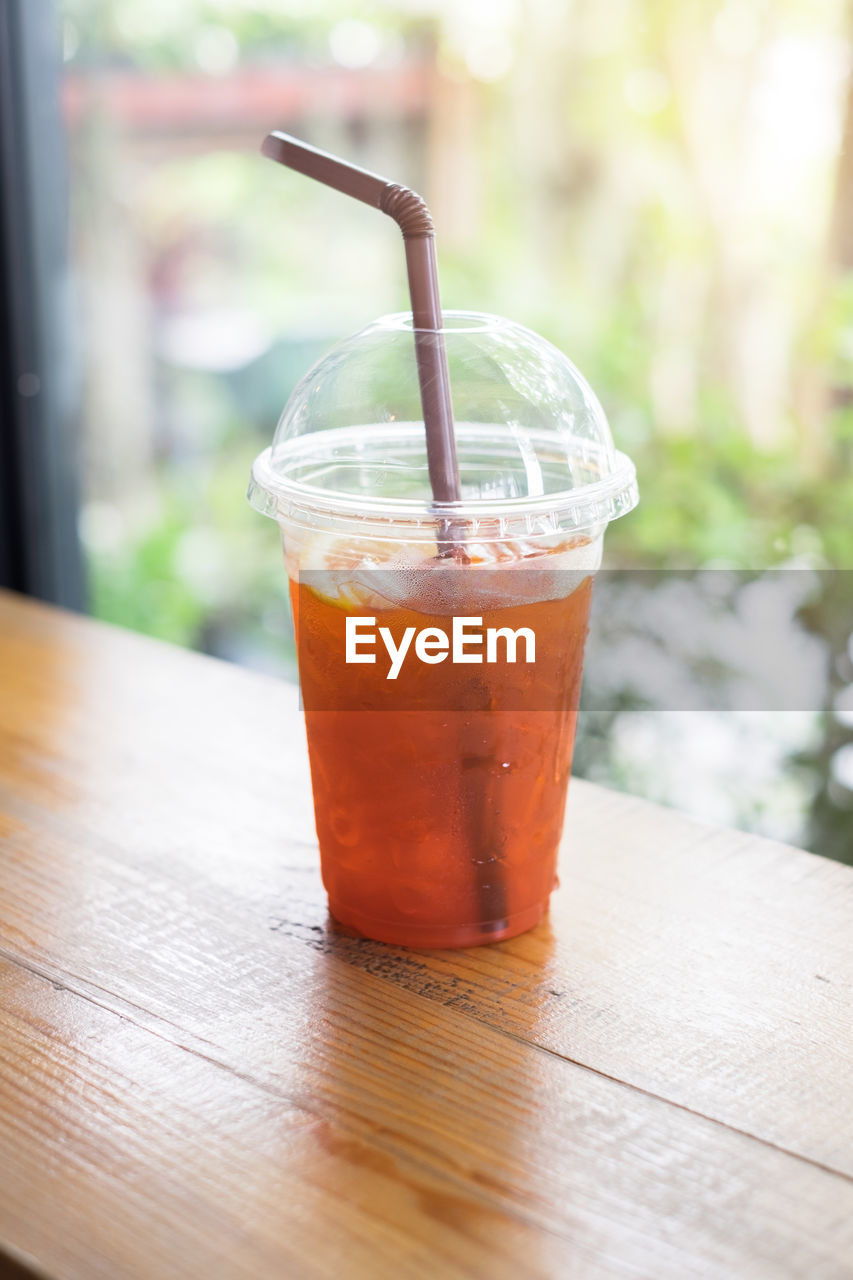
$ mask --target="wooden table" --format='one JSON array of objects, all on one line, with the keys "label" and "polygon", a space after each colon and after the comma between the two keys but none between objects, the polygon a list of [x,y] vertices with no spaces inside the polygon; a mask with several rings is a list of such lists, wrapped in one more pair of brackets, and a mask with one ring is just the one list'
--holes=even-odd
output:
[{"label": "wooden table", "polygon": [[546,923],[515,941],[460,953],[406,951],[345,936],[328,921],[318,871],[303,732],[293,687],[0,592],[0,1249],[0,1272],[65,1278],[458,1277],[809,1277],[853,1277],[853,870],[789,847],[719,828],[577,781],[572,785],[560,889]]}]

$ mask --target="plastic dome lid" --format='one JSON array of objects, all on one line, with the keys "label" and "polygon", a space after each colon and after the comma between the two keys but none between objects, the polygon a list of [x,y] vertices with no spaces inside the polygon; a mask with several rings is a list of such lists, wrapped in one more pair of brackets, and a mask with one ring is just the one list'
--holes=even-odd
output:
[{"label": "plastic dome lid", "polygon": [[444,336],[450,374],[462,500],[438,507],[431,497],[411,314],[386,315],[334,347],[298,384],[284,409],[272,443],[254,462],[248,497],[256,509],[281,521],[326,518],[338,525],[406,524],[411,537],[419,527],[432,537],[437,516],[450,511],[475,529],[497,528],[495,536],[595,529],[630,510],[638,501],[635,469],[628,456],[616,450],[601,404],[580,372],[557,348],[527,328],[491,314],[444,312]]}]

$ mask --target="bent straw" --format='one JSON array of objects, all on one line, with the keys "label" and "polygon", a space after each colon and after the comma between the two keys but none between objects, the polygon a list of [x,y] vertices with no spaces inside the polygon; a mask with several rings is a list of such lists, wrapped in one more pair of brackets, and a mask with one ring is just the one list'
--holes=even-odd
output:
[{"label": "bent straw", "polygon": [[426,437],[429,477],[435,503],[457,502],[461,497],[446,352],[441,332],[442,324],[433,221],[424,200],[412,190],[344,161],[277,130],[269,134],[262,145],[262,154],[323,184],[381,210],[397,222],[403,234],[415,334],[415,348]]},{"label": "bent straw", "polygon": [[[265,137],[261,153],[283,165],[384,212],[398,223],[404,238],[421,402],[425,427],[429,476],[435,504],[458,501],[461,496],[454,430],[449,375],[443,335],[433,220],[426,204],[417,193],[276,130]],[[475,858],[478,911],[481,922],[497,933],[505,925],[506,895],[499,863],[489,863],[488,858]],[[441,518],[438,541],[438,555],[467,562],[459,522],[446,515]],[[472,808],[479,827],[485,820],[486,807],[482,802]],[[471,846],[483,845],[483,833],[480,829]]]}]

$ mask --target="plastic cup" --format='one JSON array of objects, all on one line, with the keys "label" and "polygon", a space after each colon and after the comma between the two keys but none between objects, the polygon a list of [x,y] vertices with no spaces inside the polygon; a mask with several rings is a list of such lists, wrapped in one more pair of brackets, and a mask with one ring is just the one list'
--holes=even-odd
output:
[{"label": "plastic cup", "polygon": [[342,343],[309,372],[288,401],[271,446],[254,462],[249,501],[279,522],[293,608],[322,871],[331,914],[343,924],[381,942],[424,947],[464,947],[514,936],[540,921],[554,885],[570,770],[593,576],[600,563],[605,525],[637,503],[635,471],[629,459],[615,450],[602,408],[587,383],[567,358],[533,332],[494,316],[445,312],[441,339],[446,347],[455,412],[461,500],[447,507],[432,502],[410,316],[387,316]]}]

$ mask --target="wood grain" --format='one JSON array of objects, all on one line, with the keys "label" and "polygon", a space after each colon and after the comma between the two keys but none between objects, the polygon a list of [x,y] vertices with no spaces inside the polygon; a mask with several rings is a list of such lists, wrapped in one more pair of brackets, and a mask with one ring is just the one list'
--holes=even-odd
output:
[{"label": "wood grain", "polygon": [[418,997],[394,991],[333,961],[342,970],[340,987],[315,992],[312,1034],[301,1045],[282,1035],[277,1062],[244,1052],[237,1068],[149,1029],[9,964],[1,968],[3,1077],[17,1082],[0,1100],[0,1160],[11,1170],[0,1205],[0,1228],[60,1275],[355,1275],[570,1275],[679,1277],[729,1275],[842,1277],[853,1246],[853,1192],[847,1181],[481,1026],[447,1009],[426,1017]]},{"label": "wood grain", "polygon": [[849,1276],[853,1247],[850,869],[574,782],[560,890],[548,921],[521,939],[464,953],[406,952],[347,936],[328,920],[319,881],[301,723],[292,689],[215,662],[0,594],[0,1171],[0,1237],[57,1276],[274,1275]]}]

